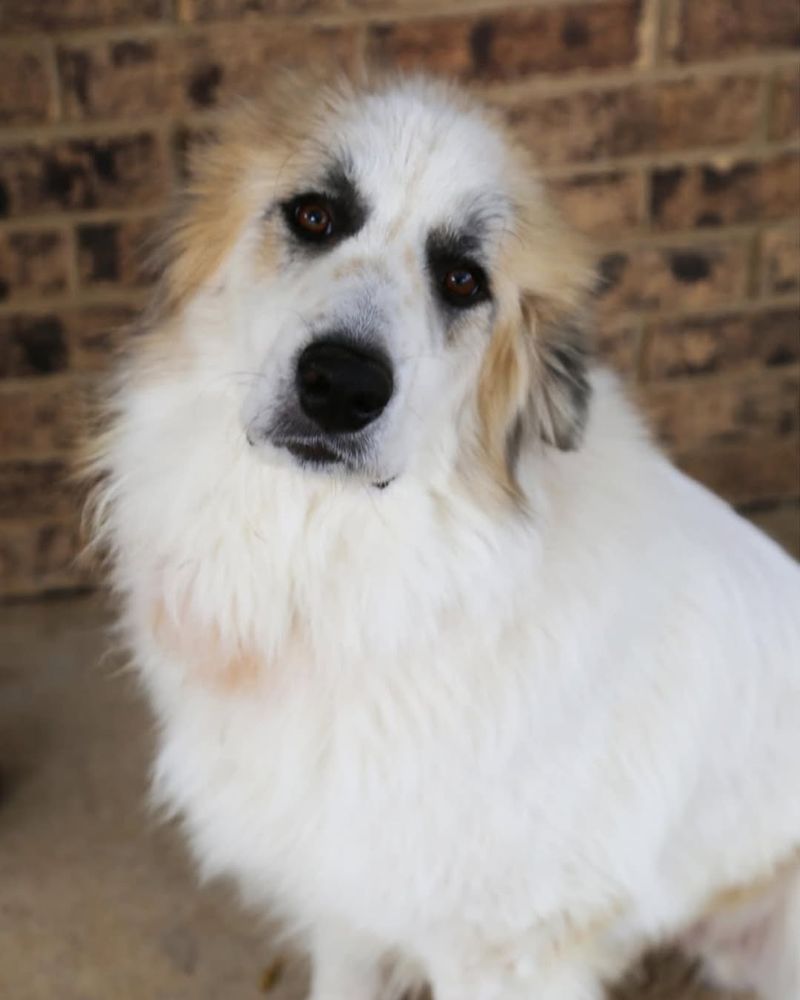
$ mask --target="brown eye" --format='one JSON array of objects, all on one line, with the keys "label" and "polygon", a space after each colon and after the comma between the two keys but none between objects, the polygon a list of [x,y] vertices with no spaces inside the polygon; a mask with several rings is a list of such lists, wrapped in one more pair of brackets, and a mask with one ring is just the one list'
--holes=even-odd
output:
[{"label": "brown eye", "polygon": [[470,298],[475,294],[479,287],[479,282],[476,274],[472,271],[465,268],[457,268],[447,272],[444,279],[445,289],[448,294],[466,299]]},{"label": "brown eye", "polygon": [[322,200],[312,199],[306,199],[297,202],[294,207],[293,218],[294,225],[298,234],[313,240],[320,240],[329,237],[333,230],[333,218],[331,210],[327,203]]}]

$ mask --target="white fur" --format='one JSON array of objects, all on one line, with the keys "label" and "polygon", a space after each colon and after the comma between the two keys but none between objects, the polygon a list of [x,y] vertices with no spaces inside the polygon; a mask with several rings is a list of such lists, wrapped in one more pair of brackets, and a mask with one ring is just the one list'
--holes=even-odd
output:
[{"label": "white fur", "polygon": [[[187,358],[121,387],[114,435],[102,461],[109,476],[104,514],[128,638],[159,719],[158,794],[181,814],[204,873],[233,875],[250,900],[279,908],[316,955],[314,1000],[377,1000],[382,962],[394,958],[431,978],[438,1000],[591,1000],[642,946],[689,929],[716,894],[761,878],[791,859],[800,844],[800,571],[790,559],[721,502],[674,470],[653,446],[610,374],[597,370],[586,438],[572,454],[528,442],[519,472],[528,510],[492,504],[457,467],[464,437],[475,433],[472,400],[491,317],[466,322],[461,346],[445,347],[432,309],[399,261],[402,245],[419,249],[425,226],[471,191],[504,190],[505,150],[488,125],[409,84],[357,107],[337,133],[381,210],[356,244],[329,260],[290,266],[279,280],[254,273],[252,222],[211,285],[202,289],[177,322]],[[398,475],[389,487],[309,472],[247,443],[243,431],[269,403],[301,333],[290,318],[304,308],[303,331],[334,306],[350,315],[371,295],[386,323],[385,339],[401,374],[374,474]],[[759,974],[766,1000],[792,1000],[800,994],[800,892],[794,879],[765,938],[785,968]],[[211,635],[214,658],[255,651],[259,669],[245,683],[227,686],[195,668]],[[334,267],[359,255],[367,261],[360,276],[337,285]],[[403,202],[405,180],[417,167],[423,174],[412,205]],[[387,242],[388,219],[404,217],[396,248]]]}]

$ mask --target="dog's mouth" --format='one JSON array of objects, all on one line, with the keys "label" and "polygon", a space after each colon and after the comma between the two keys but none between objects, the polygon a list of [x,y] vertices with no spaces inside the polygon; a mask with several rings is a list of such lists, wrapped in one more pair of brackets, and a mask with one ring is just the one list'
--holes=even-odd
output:
[{"label": "dog's mouth", "polygon": [[[320,469],[335,466],[342,466],[351,472],[355,472],[351,460],[335,451],[332,447],[321,441],[290,440],[281,442],[279,446],[285,448],[301,465],[314,467]],[[375,488],[383,490],[391,484],[396,477],[388,478],[371,483]]]},{"label": "dog's mouth", "polygon": [[301,462],[320,466],[343,463],[343,459],[328,446],[320,442],[295,442],[287,442],[284,447],[297,459]]}]

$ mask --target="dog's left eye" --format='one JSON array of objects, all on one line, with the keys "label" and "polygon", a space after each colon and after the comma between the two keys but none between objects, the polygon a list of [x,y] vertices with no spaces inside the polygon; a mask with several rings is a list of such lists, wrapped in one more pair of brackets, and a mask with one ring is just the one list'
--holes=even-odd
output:
[{"label": "dog's left eye", "polygon": [[326,240],[335,233],[335,222],[333,209],[330,203],[324,196],[313,194],[301,196],[293,200],[287,208],[286,215],[289,224],[296,235],[302,239],[312,242],[321,242]]}]

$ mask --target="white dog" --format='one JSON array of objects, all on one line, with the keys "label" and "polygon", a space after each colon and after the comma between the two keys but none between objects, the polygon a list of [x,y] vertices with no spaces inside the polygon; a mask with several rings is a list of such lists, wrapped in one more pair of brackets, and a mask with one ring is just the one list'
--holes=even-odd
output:
[{"label": "white dog", "polygon": [[215,144],[202,153],[168,239],[163,290],[127,362],[93,460],[103,478],[96,507],[97,538],[110,550],[115,584],[124,601],[124,630],[159,720],[158,793],[181,816],[204,873],[233,875],[251,901],[278,909],[313,952],[313,1000],[377,1000],[417,975],[431,982],[437,1000],[591,1000],[649,942],[680,938],[723,981],[757,988],[766,1000],[800,998],[800,571],[775,545],[664,460],[609,373],[589,367],[583,341],[591,273],[582,247],[550,207],[527,154],[491,114],[447,87],[417,79],[330,88],[291,85],[231,114]]}]

